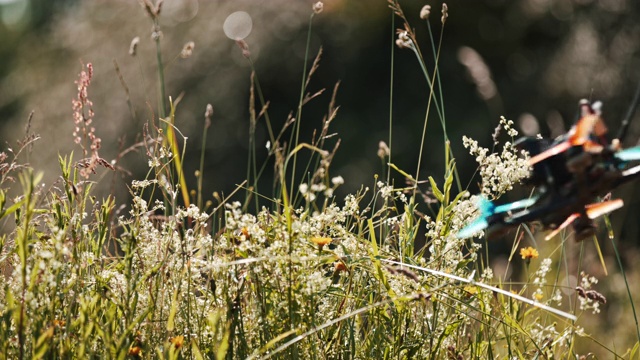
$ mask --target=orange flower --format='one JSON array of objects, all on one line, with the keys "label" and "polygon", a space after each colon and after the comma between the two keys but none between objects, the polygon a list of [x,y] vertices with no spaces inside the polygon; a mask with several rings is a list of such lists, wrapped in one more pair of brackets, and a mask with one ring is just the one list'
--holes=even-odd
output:
[{"label": "orange flower", "polygon": [[66,321],[64,320],[59,320],[55,319],[53,322],[53,326],[61,328],[65,326],[66,325]]},{"label": "orange flower", "polygon": [[137,346],[133,346],[135,347],[131,347],[128,352],[128,355],[136,358],[140,358],[142,355],[142,348],[141,348]]},{"label": "orange flower", "polygon": [[526,247],[528,248],[523,248],[520,250],[520,254],[523,260],[527,260],[534,259],[538,258],[539,254],[538,252],[535,248],[531,247]]},{"label": "orange flower", "polygon": [[176,349],[180,349],[183,345],[184,341],[184,336],[180,335],[172,338],[169,340],[173,345]]}]

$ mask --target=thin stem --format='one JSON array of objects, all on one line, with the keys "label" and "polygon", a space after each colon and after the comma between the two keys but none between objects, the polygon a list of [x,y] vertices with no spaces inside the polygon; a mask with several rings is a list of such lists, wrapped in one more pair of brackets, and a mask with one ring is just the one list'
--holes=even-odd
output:
[{"label": "thin stem", "polygon": [[389,131],[388,146],[389,150],[387,168],[387,172],[386,176],[387,180],[388,185],[390,181],[390,174],[391,172],[390,165],[388,165],[392,163],[391,153],[392,155],[392,150],[393,116],[393,101],[394,79],[395,47],[395,15],[393,11],[391,11],[391,50],[390,81],[389,104]]},{"label": "thin stem", "polygon": [[156,54],[158,73],[160,91],[159,98],[159,116],[162,118],[166,117],[166,94],[165,87],[164,68],[163,64],[161,51],[160,38],[159,34],[160,30],[159,24],[157,18],[154,21],[154,31],[157,33],[155,37],[156,49]]},{"label": "thin stem", "polygon": [[[417,164],[414,187],[413,195],[414,199],[419,181],[419,173],[425,142],[427,125],[432,102],[434,97],[433,90],[433,81],[428,78],[428,73],[423,62],[419,61],[427,79],[429,87],[429,94],[426,112],[423,127],[420,146],[419,152],[419,156]],[[415,50],[414,51],[420,60],[419,50],[415,46],[411,47]],[[435,104],[440,117],[442,120],[442,116],[439,110],[437,100]]]},{"label": "thin stem", "polygon": [[209,104],[205,113],[205,122],[203,128],[203,136],[201,148],[201,152],[199,168],[198,184],[197,205],[199,209],[203,209],[202,196],[202,190],[203,174],[204,166],[205,150],[207,139],[207,135],[208,131],[207,131],[211,124],[211,116],[213,115],[212,110],[210,113],[208,109],[212,109]]},{"label": "thin stem", "polygon": [[609,232],[609,238],[612,244],[617,261],[620,268],[621,274],[624,280],[626,288],[633,314],[636,326],[637,338],[640,343],[640,328],[636,311],[633,299],[628,282],[621,259],[618,249],[615,242],[615,239],[611,230]]},{"label": "thin stem", "polygon": [[[436,61],[435,73],[438,87],[438,91],[440,95],[440,108],[442,111],[443,116],[445,112],[444,103],[444,98],[443,94],[441,77],[437,67],[439,62],[439,58],[441,51],[442,41],[443,43],[444,23],[439,37],[437,50],[432,46],[433,55]],[[454,169],[454,176],[456,180],[456,186],[458,187],[458,191],[461,192],[463,188],[462,187],[458,169],[456,166]],[[443,117],[440,117],[441,122],[443,130],[444,142],[449,141],[448,134],[446,128],[446,123]],[[432,44],[434,43],[433,34],[430,24],[430,22],[427,22],[427,26],[430,39]],[[452,158],[455,158],[453,151],[449,145],[449,152]]]},{"label": "thin stem", "polygon": [[[299,138],[300,126],[304,96],[306,88],[307,66],[309,55],[310,42],[311,38],[312,22],[315,13],[312,12],[309,19],[309,23],[307,37],[304,60],[302,77],[300,95],[296,118],[294,125],[295,129],[292,134],[291,140],[289,144],[289,150],[298,145]],[[295,154],[293,159],[292,172],[291,174],[290,189],[294,189],[297,158],[297,154]]]}]

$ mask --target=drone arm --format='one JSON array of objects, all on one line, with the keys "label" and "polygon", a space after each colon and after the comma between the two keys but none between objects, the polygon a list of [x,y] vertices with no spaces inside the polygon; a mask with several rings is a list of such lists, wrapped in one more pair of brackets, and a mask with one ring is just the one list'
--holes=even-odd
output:
[{"label": "drone arm", "polygon": [[[589,204],[585,206],[585,212],[587,217],[592,220],[596,218],[611,212],[620,208],[624,205],[623,200],[619,199],[614,200],[606,201],[598,203]],[[573,213],[565,219],[565,220],[561,225],[546,236],[545,240],[550,240],[562,230],[571,224],[577,219],[581,216],[581,213]]]},{"label": "drone arm", "polygon": [[572,146],[570,142],[566,141],[554,146],[551,148],[529,159],[529,165],[532,166],[550,157],[554,156],[563,152],[567,150]]},{"label": "drone arm", "polygon": [[545,240],[548,241],[554,237],[556,235],[562,230],[575,221],[580,215],[579,213],[575,213],[573,214],[572,214],[568,217],[565,220],[561,225],[550,233],[545,237]]},{"label": "drone arm", "polygon": [[640,165],[636,166],[623,171],[622,173],[622,177],[618,178],[615,182],[613,188],[615,188],[623,184],[636,179],[636,178],[640,177]]}]

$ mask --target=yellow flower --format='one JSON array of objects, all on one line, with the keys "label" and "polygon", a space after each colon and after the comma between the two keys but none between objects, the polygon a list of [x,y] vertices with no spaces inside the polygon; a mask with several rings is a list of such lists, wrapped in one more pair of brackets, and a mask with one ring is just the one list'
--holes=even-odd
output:
[{"label": "yellow flower", "polygon": [[62,328],[65,327],[66,323],[66,321],[64,320],[59,320],[55,319],[53,322],[53,326],[56,327]]},{"label": "yellow flower", "polygon": [[541,293],[535,293],[534,296],[537,301],[541,301],[543,298],[543,294]]},{"label": "yellow flower", "polygon": [[478,289],[476,286],[470,285],[466,285],[463,290],[466,291],[468,296],[472,296],[477,294],[478,293]]},{"label": "yellow flower", "polygon": [[539,254],[538,252],[535,248],[531,247],[526,247],[528,248],[523,248],[520,250],[520,254],[523,260],[527,260],[534,259],[538,258]]},{"label": "yellow flower", "polygon": [[183,345],[184,341],[184,336],[180,335],[172,338],[169,340],[173,345],[176,349],[180,349]]},{"label": "yellow flower", "polygon": [[241,234],[242,235],[243,235],[245,240],[249,240],[251,237],[251,235],[246,227],[244,227],[240,230]]},{"label": "yellow flower", "polygon": [[332,238],[328,237],[313,237],[312,236],[311,241],[316,244],[321,248],[331,243],[332,242]]}]

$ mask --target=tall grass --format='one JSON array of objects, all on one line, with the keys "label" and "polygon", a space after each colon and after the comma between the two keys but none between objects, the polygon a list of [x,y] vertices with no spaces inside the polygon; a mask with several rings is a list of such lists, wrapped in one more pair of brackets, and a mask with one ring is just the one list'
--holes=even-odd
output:
[{"label": "tall grass", "polygon": [[[513,246],[508,266],[526,269],[522,283],[505,283],[493,273],[484,241],[459,239],[454,235],[478,213],[472,196],[460,186],[455,161],[447,135],[441,81],[437,66],[442,38],[432,46],[435,68],[429,72],[417,39],[398,2],[391,1],[391,10],[404,24],[398,41],[415,52],[429,85],[422,139],[412,139],[421,155],[432,103],[443,130],[446,168],[441,179],[419,180],[420,163],[414,176],[389,162],[392,148],[380,153],[387,174],[397,172],[409,181],[405,188],[376,177],[373,184],[339,200],[333,193],[345,180],[332,172],[331,163],[340,141],[329,136],[330,125],[339,117],[334,93],[316,136],[305,142],[299,132],[305,103],[318,100],[307,92],[311,77],[321,62],[319,53],[307,72],[309,52],[307,48],[296,119],[287,119],[279,133],[275,133],[247,44],[237,41],[252,67],[250,99],[250,126],[247,177],[230,196],[206,200],[202,191],[204,151],[200,160],[195,193],[189,193],[184,183],[186,138],[179,132],[175,109],[179,102],[165,98],[161,49],[158,37],[159,119],[151,119],[143,132],[149,170],[145,179],[130,180],[131,198],[127,214],[115,214],[117,198],[95,199],[83,162],[74,161],[72,155],[59,156],[61,179],[49,188],[41,186],[38,171],[19,164],[21,151],[1,155],[0,219],[6,232],[0,239],[4,283],[0,291],[0,359],[50,358],[285,359],[352,359],[581,358],[593,346],[614,355],[618,350],[589,337],[581,328],[580,319],[587,312],[597,312],[602,302],[594,288],[597,280],[583,273],[578,293],[560,281],[560,271],[574,271],[562,264],[566,243],[548,251],[520,247],[525,232],[520,231]],[[483,195],[498,198],[526,175],[520,155],[508,141],[499,152],[492,152],[467,137],[462,141],[478,161]],[[267,126],[270,143],[268,163],[276,168],[272,193],[258,192],[257,183],[266,165],[256,164],[255,127]],[[15,199],[6,199],[10,177],[18,177],[23,194]],[[158,32],[159,4],[142,1]],[[312,21],[323,9],[316,4],[309,17],[309,38],[313,30]],[[501,126],[512,137],[517,135],[512,122],[503,119]],[[204,133],[210,128],[214,109],[206,107]],[[631,350],[623,349],[619,356],[636,356],[637,346]],[[307,164],[297,164],[303,152],[310,153]],[[414,247],[425,228],[425,246]],[[18,149],[26,149],[36,138],[28,137]],[[575,345],[580,337],[590,339],[585,347]],[[433,216],[424,215],[428,206],[435,209]],[[261,207],[258,198],[269,205]]]}]

